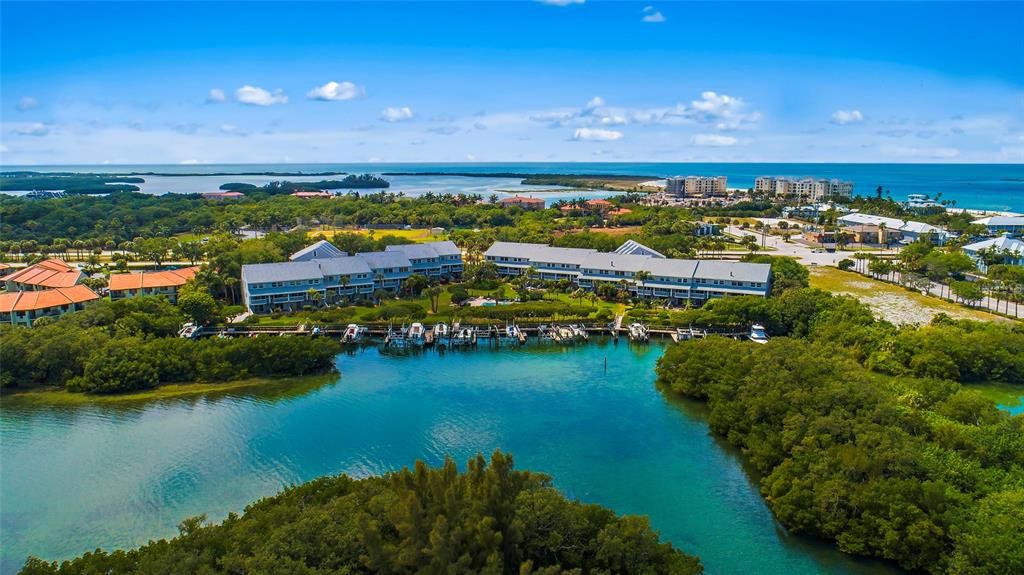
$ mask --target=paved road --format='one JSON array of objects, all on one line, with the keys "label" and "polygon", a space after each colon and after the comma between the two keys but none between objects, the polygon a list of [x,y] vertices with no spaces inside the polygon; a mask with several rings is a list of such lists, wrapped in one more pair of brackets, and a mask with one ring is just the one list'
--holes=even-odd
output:
[{"label": "paved road", "polygon": [[[816,253],[813,248],[798,242],[792,241],[788,243],[778,236],[766,235],[764,244],[775,249],[771,254],[796,257],[806,265],[820,265],[835,266],[844,258],[853,259],[855,251],[838,250],[833,253],[824,252]],[[1024,318],[1024,306],[1015,306],[1011,303],[1007,311],[1005,301],[997,302],[990,298],[986,297],[974,307],[983,309],[996,310],[1016,318]],[[761,236],[759,232],[730,225],[726,229],[727,233],[741,237],[747,235],[756,237],[760,245]],[[948,292],[947,286],[932,282],[929,287],[929,293],[933,296],[949,300],[945,296]],[[898,255],[898,249],[874,253]],[[898,284],[899,278],[898,273],[894,275]]]}]

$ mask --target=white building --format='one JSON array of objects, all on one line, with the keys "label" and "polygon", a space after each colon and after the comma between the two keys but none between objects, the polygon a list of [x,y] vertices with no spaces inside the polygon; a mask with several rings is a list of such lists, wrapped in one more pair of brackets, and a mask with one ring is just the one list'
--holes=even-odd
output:
[{"label": "white building", "polygon": [[675,176],[666,179],[666,193],[670,195],[674,195],[678,197],[692,197],[723,196],[727,194],[727,176],[721,176],[707,177],[699,176]]},{"label": "white building", "polygon": [[936,227],[926,223],[854,212],[837,217],[837,223],[841,226],[856,228],[862,226],[884,228],[886,237],[901,237],[903,243],[910,243],[926,235],[930,235],[933,242],[941,244],[945,242],[948,237],[948,233]]},{"label": "white building", "polygon": [[484,254],[485,258],[496,265],[499,273],[506,276],[522,276],[531,267],[542,280],[568,280],[583,289],[595,290],[602,284],[622,286],[635,296],[649,298],[664,298],[676,305],[686,301],[699,305],[713,298],[742,295],[768,296],[770,289],[770,264],[709,260],[682,260],[646,255],[645,251],[655,252],[639,244],[620,247],[623,252],[603,253],[588,249],[550,247],[546,245],[508,242],[495,242]]},{"label": "white building", "polygon": [[983,272],[987,271],[987,266],[983,257],[986,253],[997,256],[1006,264],[1015,265],[1024,265],[1024,241],[1005,235],[995,238],[991,238],[967,245],[962,248],[963,252],[975,260],[979,270]]},{"label": "white building", "polygon": [[772,195],[778,198],[795,198],[801,201],[818,202],[829,197],[852,197],[854,183],[835,179],[822,179],[762,176],[755,179],[755,192]]}]

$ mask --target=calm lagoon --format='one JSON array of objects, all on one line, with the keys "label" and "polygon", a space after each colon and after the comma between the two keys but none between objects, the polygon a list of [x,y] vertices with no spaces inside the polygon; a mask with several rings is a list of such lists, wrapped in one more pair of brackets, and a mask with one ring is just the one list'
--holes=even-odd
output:
[{"label": "calm lagoon", "polygon": [[501,448],[515,455],[517,467],[545,471],[568,496],[612,507],[622,513],[646,514],[663,536],[686,551],[701,556],[708,573],[853,574],[897,573],[886,565],[847,557],[829,546],[789,534],[774,520],[737,453],[708,432],[701,404],[666,397],[654,387],[654,367],[664,348],[657,343],[644,346],[600,340],[576,347],[528,346],[522,348],[392,356],[370,347],[337,358],[341,376],[275,384],[260,389],[137,403],[45,408],[7,397],[0,412],[0,572],[15,572],[29,553],[48,559],[62,559],[93,549],[132,546],[175,534],[180,519],[205,512],[213,521],[289,484],[340,472],[361,476],[386,472],[422,459],[437,465],[449,454],[463,466],[468,456]]}]

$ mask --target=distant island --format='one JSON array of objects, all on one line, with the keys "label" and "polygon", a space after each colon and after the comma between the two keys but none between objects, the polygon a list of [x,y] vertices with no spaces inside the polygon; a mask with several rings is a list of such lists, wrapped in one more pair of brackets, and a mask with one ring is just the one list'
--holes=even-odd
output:
[{"label": "distant island", "polygon": [[118,192],[137,192],[142,189],[136,184],[146,183],[143,176],[166,177],[263,176],[284,177],[332,176],[345,175],[341,180],[332,179],[315,182],[275,182],[262,187],[250,183],[234,182],[221,185],[220,190],[239,191],[263,189],[272,193],[317,190],[342,189],[379,189],[391,187],[386,179],[370,174],[341,174],[334,172],[313,173],[291,172],[256,172],[199,174],[199,173],[178,174],[145,172],[135,172],[128,174],[53,172],[14,171],[0,173],[0,192],[23,191],[61,191],[70,195],[106,194]]},{"label": "distant island", "polygon": [[226,183],[219,186],[219,190],[244,192],[249,191],[264,191],[272,194],[343,189],[385,189],[390,187],[390,182],[383,178],[369,174],[349,175],[341,180],[323,180],[316,182],[295,182],[285,181],[271,182],[263,186],[258,186],[250,183],[234,182]]}]

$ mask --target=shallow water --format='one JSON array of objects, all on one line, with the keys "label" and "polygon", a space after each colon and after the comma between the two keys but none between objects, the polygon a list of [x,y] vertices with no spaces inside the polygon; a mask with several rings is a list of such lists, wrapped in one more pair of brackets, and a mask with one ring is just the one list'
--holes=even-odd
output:
[{"label": "shallow water", "polygon": [[451,454],[462,466],[468,456],[500,448],[515,455],[518,467],[544,471],[571,497],[607,505],[620,512],[650,515],[654,527],[681,549],[700,555],[709,574],[732,573],[889,573],[892,568],[846,556],[825,545],[787,534],[773,518],[735,452],[708,433],[701,404],[667,398],[655,389],[653,369],[663,347],[599,341],[573,348],[539,347],[390,356],[370,347],[338,358],[341,378],[323,385],[278,385],[253,393],[235,392],[188,399],[56,409],[18,406],[17,398],[7,400],[0,414],[0,529],[3,573],[15,571],[28,553],[55,560],[93,549],[130,546],[176,534],[175,525],[184,517],[205,513],[215,520],[287,485],[328,473],[377,474],[409,465],[420,457],[435,465]]}]

